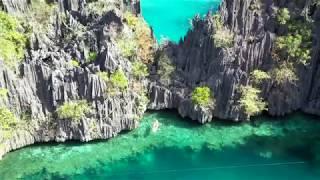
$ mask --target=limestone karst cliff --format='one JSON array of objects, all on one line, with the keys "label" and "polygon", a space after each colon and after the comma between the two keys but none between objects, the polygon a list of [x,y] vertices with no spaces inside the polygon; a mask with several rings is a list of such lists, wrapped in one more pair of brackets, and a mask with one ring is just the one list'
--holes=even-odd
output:
[{"label": "limestone karst cliff", "polygon": [[[258,0],[223,0],[219,12],[223,25],[227,32],[235,36],[231,46],[222,48],[217,46],[211,36],[219,29],[211,13],[204,20],[198,17],[193,20],[193,28],[179,45],[170,45],[162,50],[171,57],[176,67],[173,83],[169,86],[153,85],[151,89],[151,107],[177,108],[182,115],[203,122],[211,121],[213,116],[223,119],[243,120],[246,116],[243,109],[239,104],[240,93],[238,87],[254,84],[252,73],[255,69],[267,72],[272,77],[256,86],[262,91],[261,95],[268,104],[268,113],[275,116],[284,115],[299,110],[314,114],[319,114],[318,68],[319,58],[319,37],[317,25],[319,21],[319,8],[316,1],[300,1],[294,2],[290,1]],[[278,13],[283,9],[288,9],[291,13],[292,24],[296,23],[297,29],[308,28],[312,42],[302,42],[302,44],[310,43],[310,51],[307,63],[299,63],[299,57],[288,60],[281,60],[287,58],[287,54],[279,59],[275,57],[276,42],[278,37],[286,37],[291,25],[282,25],[277,22]],[[198,107],[193,106],[190,97],[191,90],[200,85],[207,85],[213,90],[216,101],[216,105],[213,111],[206,111]],[[281,69],[283,63],[288,63],[295,74],[296,78],[290,81],[288,76],[280,84],[277,80],[281,73],[286,74],[286,72],[274,73],[276,69]],[[308,24],[299,26],[300,21]]]},{"label": "limestone karst cliff", "polygon": [[[122,52],[119,48],[119,34],[134,34],[135,21],[132,22],[125,18],[126,11],[139,16],[140,10],[139,0],[110,1],[59,0],[50,2],[55,5],[45,19],[46,27],[32,23],[33,30],[28,37],[28,42],[23,60],[17,68],[8,68],[4,60],[0,58],[0,87],[8,90],[7,97],[0,99],[0,104],[8,108],[18,116],[27,115],[29,120],[16,128],[11,137],[0,142],[0,157],[8,151],[38,142],[76,140],[86,141],[111,138],[124,130],[130,130],[138,126],[140,118],[147,109],[157,110],[162,109],[177,109],[180,114],[203,123],[211,121],[213,117],[238,121],[247,119],[247,114],[239,102],[241,96],[240,87],[253,85],[261,91],[261,98],[268,103],[268,112],[272,115],[283,115],[299,109],[312,114],[320,114],[318,67],[318,56],[319,52],[318,37],[319,9],[316,1],[264,0],[223,0],[217,16],[210,13],[203,19],[196,17],[193,21],[193,27],[179,44],[166,43],[160,47],[151,39],[140,41],[149,43],[150,47],[140,47],[140,57],[147,62],[150,76],[137,78],[132,74],[133,64],[131,51]],[[282,56],[287,56],[286,52],[276,52],[275,43],[279,37],[286,37],[291,26],[278,22],[277,16],[281,9],[287,9],[291,12],[291,20],[302,21],[310,27],[312,40],[308,62],[299,63],[299,57],[293,58],[298,60],[287,62],[280,62]],[[56,110],[67,101],[86,100],[92,110],[78,122],[71,121],[57,117]],[[23,1],[17,0],[0,0],[0,7],[13,16],[36,16],[32,12],[32,4],[44,2],[40,0]],[[215,106],[208,108],[194,105],[190,97],[194,88],[203,85],[209,86],[214,95]],[[121,69],[129,81],[127,90],[122,92],[118,88],[115,92],[110,90],[111,84],[98,74],[103,72],[109,75]],[[164,80],[159,77],[159,65],[165,56],[174,68],[169,79]],[[218,33],[226,32],[232,35],[232,40],[223,46],[212,37]],[[255,83],[251,73],[258,69],[269,74],[271,78],[264,79],[261,84]],[[291,81],[286,75],[279,84],[279,75],[294,72],[296,77]],[[130,46],[131,37],[126,37],[124,47]],[[149,103],[145,102],[144,92],[149,97]],[[290,69],[284,73],[274,69]],[[147,35],[152,36],[150,28]],[[94,60],[90,60],[93,55]]]},{"label": "limestone karst cliff", "polygon": [[[25,60],[15,71],[6,67],[4,61],[0,60],[0,87],[8,89],[8,97],[0,99],[0,104],[4,105],[18,115],[27,114],[30,120],[27,126],[19,127],[9,140],[2,141],[3,145],[0,149],[0,156],[9,151],[37,142],[74,140],[89,141],[95,139],[104,139],[112,137],[121,131],[136,128],[139,120],[147,107],[140,99],[144,92],[131,90],[111,95],[104,93],[109,85],[100,78],[97,74],[100,68],[107,72],[113,72],[121,68],[128,77],[131,83],[133,78],[130,74],[132,64],[119,54],[119,50],[114,46],[115,36],[124,29],[131,31],[123,22],[123,14],[127,9],[137,14],[139,11],[135,9],[136,5],[131,2],[121,3],[115,1],[108,4],[115,7],[111,12],[107,9],[103,12],[91,12],[83,0],[75,1],[68,1],[60,0],[56,11],[51,14],[46,32],[36,29],[30,37],[28,52],[25,53]],[[80,99],[86,99],[92,107],[92,112],[78,123],[58,119],[54,114],[58,106],[67,101]],[[12,14],[25,13],[32,4],[26,4],[27,2],[13,0],[7,1],[2,1],[5,10]],[[96,62],[87,62],[91,52],[97,52]],[[73,66],[70,62],[76,59],[81,65]],[[140,83],[143,87],[146,79],[141,79]],[[130,89],[134,85],[130,84]]]}]

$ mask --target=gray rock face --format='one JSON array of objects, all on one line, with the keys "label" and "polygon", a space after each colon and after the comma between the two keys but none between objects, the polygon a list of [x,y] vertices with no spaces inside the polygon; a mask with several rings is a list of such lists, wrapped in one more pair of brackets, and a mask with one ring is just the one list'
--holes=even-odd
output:
[{"label": "gray rock face", "polygon": [[[27,124],[15,132],[12,138],[4,142],[4,146],[0,146],[0,157],[10,151],[33,143],[53,141],[62,142],[69,140],[79,140],[85,142],[96,139],[107,139],[115,136],[123,130],[132,130],[138,126],[138,120],[146,110],[146,105],[142,104],[138,98],[142,95],[137,92],[133,91],[131,87],[125,92],[112,94],[106,93],[110,85],[103,81],[96,73],[100,68],[110,73],[121,67],[131,81],[131,63],[119,55],[119,51],[114,44],[114,33],[123,28],[121,13],[124,9],[109,12],[105,15],[94,18],[84,15],[80,18],[85,22],[88,30],[70,39],[62,38],[71,34],[69,30],[84,26],[77,20],[79,14],[72,15],[71,11],[84,11],[85,1],[61,1],[59,4],[60,13],[65,13],[66,17],[63,23],[58,13],[51,21],[50,29],[47,34],[35,32],[30,39],[30,48],[26,56],[26,60],[15,73],[4,65],[0,59],[0,87],[8,89],[9,93],[6,100],[0,100],[0,104],[8,107],[17,114],[29,113],[30,119]],[[66,101],[86,99],[92,108],[89,115],[78,122],[56,118],[55,110]],[[98,52],[99,56],[95,63],[87,64],[86,60],[90,51]],[[75,67],[71,65],[72,56],[78,58],[83,67]],[[146,79],[140,82],[146,84]]]},{"label": "gray rock face", "polygon": [[[312,5],[311,1],[307,1],[298,8],[285,1],[277,3],[271,0],[224,0],[221,5],[219,12],[226,28],[235,34],[235,40],[233,46],[229,48],[216,48],[212,35],[216,30],[212,17],[210,14],[204,19],[197,17],[193,20],[193,29],[189,31],[184,40],[178,45],[170,45],[165,49],[165,53],[169,55],[176,66],[176,72],[173,78],[179,82],[170,86],[162,86],[161,83],[156,84],[162,88],[150,88],[152,103],[149,108],[161,109],[159,108],[177,108],[182,116],[187,116],[202,122],[207,122],[211,121],[211,117],[238,121],[246,118],[238,102],[240,97],[239,90],[240,85],[245,85],[250,84],[250,74],[253,70],[258,69],[269,71],[274,67],[275,61],[272,56],[272,49],[274,45],[275,38],[279,30],[275,17],[277,8],[282,7],[286,5],[290,8],[295,8],[296,14],[302,14],[306,9],[309,10],[314,7],[312,14],[307,17],[314,20],[315,28],[319,22],[319,8]],[[311,63],[305,66],[300,64],[297,68],[297,73],[299,81],[292,83],[288,82],[278,86],[273,80],[266,82],[261,85],[262,93],[263,98],[268,102],[268,113],[275,116],[284,115],[299,109],[315,114],[319,114],[319,85],[318,78],[319,70],[318,66],[319,58],[319,29],[314,29],[314,39]],[[216,106],[214,110],[201,111],[190,104],[190,93],[196,86],[207,85],[213,90],[216,101]]]},{"label": "gray rock face", "polygon": [[0,7],[3,6],[4,10],[10,13],[25,12],[27,10],[28,6],[28,0],[1,0],[0,5]]},{"label": "gray rock face", "polygon": [[[110,11],[102,15],[87,13],[85,0],[57,0],[60,12],[55,15],[51,21],[50,31],[46,34],[35,32],[30,39],[30,49],[26,56],[26,60],[15,74],[0,63],[0,86],[8,89],[10,93],[7,100],[0,100],[0,104],[9,107],[17,114],[29,112],[32,120],[25,129],[19,129],[10,140],[6,142],[4,148],[0,148],[0,157],[8,151],[38,142],[75,140],[88,141],[95,139],[105,139],[116,136],[120,131],[133,129],[139,125],[137,120],[146,110],[145,106],[141,107],[138,93],[132,90],[114,95],[104,93],[109,85],[100,79],[95,73],[101,69],[107,72],[113,72],[119,68],[123,69],[131,81],[131,62],[121,56],[115,44],[114,40],[117,35],[125,26],[122,22],[122,11],[129,10],[136,14],[140,13],[140,0],[129,0],[119,1],[118,10]],[[150,101],[147,109],[176,109],[184,117],[188,117],[201,123],[211,122],[214,117],[238,121],[247,119],[238,103],[240,97],[239,86],[250,84],[250,74],[254,69],[271,70],[275,63],[271,53],[275,38],[279,30],[276,24],[275,17],[276,8],[286,6],[291,7],[290,2],[284,1],[275,2],[271,0],[223,0],[219,12],[226,28],[235,34],[235,40],[232,46],[228,48],[217,48],[211,36],[217,29],[210,14],[204,20],[197,17],[193,20],[193,27],[179,44],[169,44],[158,52],[165,53],[169,56],[176,68],[169,83],[162,83],[153,70],[149,80],[142,80],[142,84],[147,85]],[[311,113],[320,115],[320,80],[316,77],[320,74],[319,61],[319,27],[320,12],[318,7],[314,7],[309,16],[315,23],[311,65],[297,67],[299,82],[278,85],[271,80],[261,85],[262,95],[269,105],[268,112],[272,115],[283,115],[299,109]],[[58,106],[69,100],[86,99],[92,107],[92,112],[78,123],[57,118],[54,113]],[[205,84],[210,87],[214,93],[216,104],[214,109],[197,107],[190,100],[191,93],[194,88]],[[24,12],[28,7],[27,1],[0,0],[8,13]],[[93,63],[87,62],[88,56],[91,51],[98,52],[97,60]],[[299,8],[298,13],[304,13],[313,4],[307,1]],[[70,61],[73,57],[81,61],[81,67],[70,67]],[[67,38],[74,31],[70,30],[77,30],[77,35]],[[59,13],[63,13],[67,19],[62,19]],[[154,70],[158,68],[155,62]]]},{"label": "gray rock face", "polygon": [[60,6],[60,10],[63,11],[79,11],[79,12],[83,10],[86,3],[86,0],[58,0],[58,2]]}]

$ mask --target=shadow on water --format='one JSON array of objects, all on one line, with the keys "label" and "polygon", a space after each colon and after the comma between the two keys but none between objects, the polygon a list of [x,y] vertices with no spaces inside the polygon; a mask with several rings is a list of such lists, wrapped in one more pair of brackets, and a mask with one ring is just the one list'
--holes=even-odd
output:
[{"label": "shadow on water", "polygon": [[[305,114],[301,112],[295,112],[295,113],[281,117],[274,117],[267,114],[263,114],[263,115],[255,117],[249,122],[237,122],[229,120],[225,120],[217,118],[214,118],[212,122],[208,123],[207,124],[212,125],[216,127],[222,127],[220,128],[226,127],[239,126],[245,124],[249,124],[253,126],[259,126],[263,122],[276,122],[280,125],[285,125],[289,121],[305,120],[306,119],[311,123],[315,123],[320,124],[320,117],[313,115]],[[202,124],[197,121],[193,120],[189,118],[183,118],[178,114],[177,110],[171,109],[167,109],[158,111],[154,110],[148,110],[145,114],[145,116],[152,115],[152,121],[161,119],[161,122],[169,125],[181,128],[201,128],[206,125],[206,124]],[[67,147],[81,146],[84,144],[90,144],[105,143],[110,140],[99,140],[94,140],[87,142],[81,142],[78,140],[69,140],[63,143],[54,142],[38,143],[29,146],[23,147],[25,148],[38,146],[39,147],[53,147],[58,146],[62,144]],[[131,132],[133,132],[129,130],[125,130],[120,132],[118,136],[125,135]],[[320,128],[318,131],[320,135]],[[315,136],[318,134],[314,132]],[[300,136],[299,134],[295,136]]]}]

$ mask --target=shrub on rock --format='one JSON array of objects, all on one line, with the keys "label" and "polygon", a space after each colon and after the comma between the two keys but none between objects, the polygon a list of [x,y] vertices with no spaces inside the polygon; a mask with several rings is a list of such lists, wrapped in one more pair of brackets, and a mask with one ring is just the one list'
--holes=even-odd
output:
[{"label": "shrub on rock", "polygon": [[192,102],[196,105],[198,105],[204,107],[208,107],[213,106],[214,101],[212,96],[211,89],[209,87],[203,86],[205,87],[199,87],[195,88],[193,92],[192,93],[192,98],[191,96]]},{"label": "shrub on rock", "polygon": [[89,113],[91,109],[87,101],[83,100],[80,100],[76,101],[72,101],[66,102],[57,109],[56,111],[59,119],[68,119],[76,121],[80,121],[83,118]]}]

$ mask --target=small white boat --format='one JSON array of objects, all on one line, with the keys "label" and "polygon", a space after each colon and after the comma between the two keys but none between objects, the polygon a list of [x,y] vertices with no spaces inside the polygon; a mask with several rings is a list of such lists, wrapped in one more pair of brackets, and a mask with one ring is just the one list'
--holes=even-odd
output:
[{"label": "small white boat", "polygon": [[153,134],[154,133],[158,131],[160,127],[160,124],[158,120],[156,120],[153,122],[152,129]]}]

